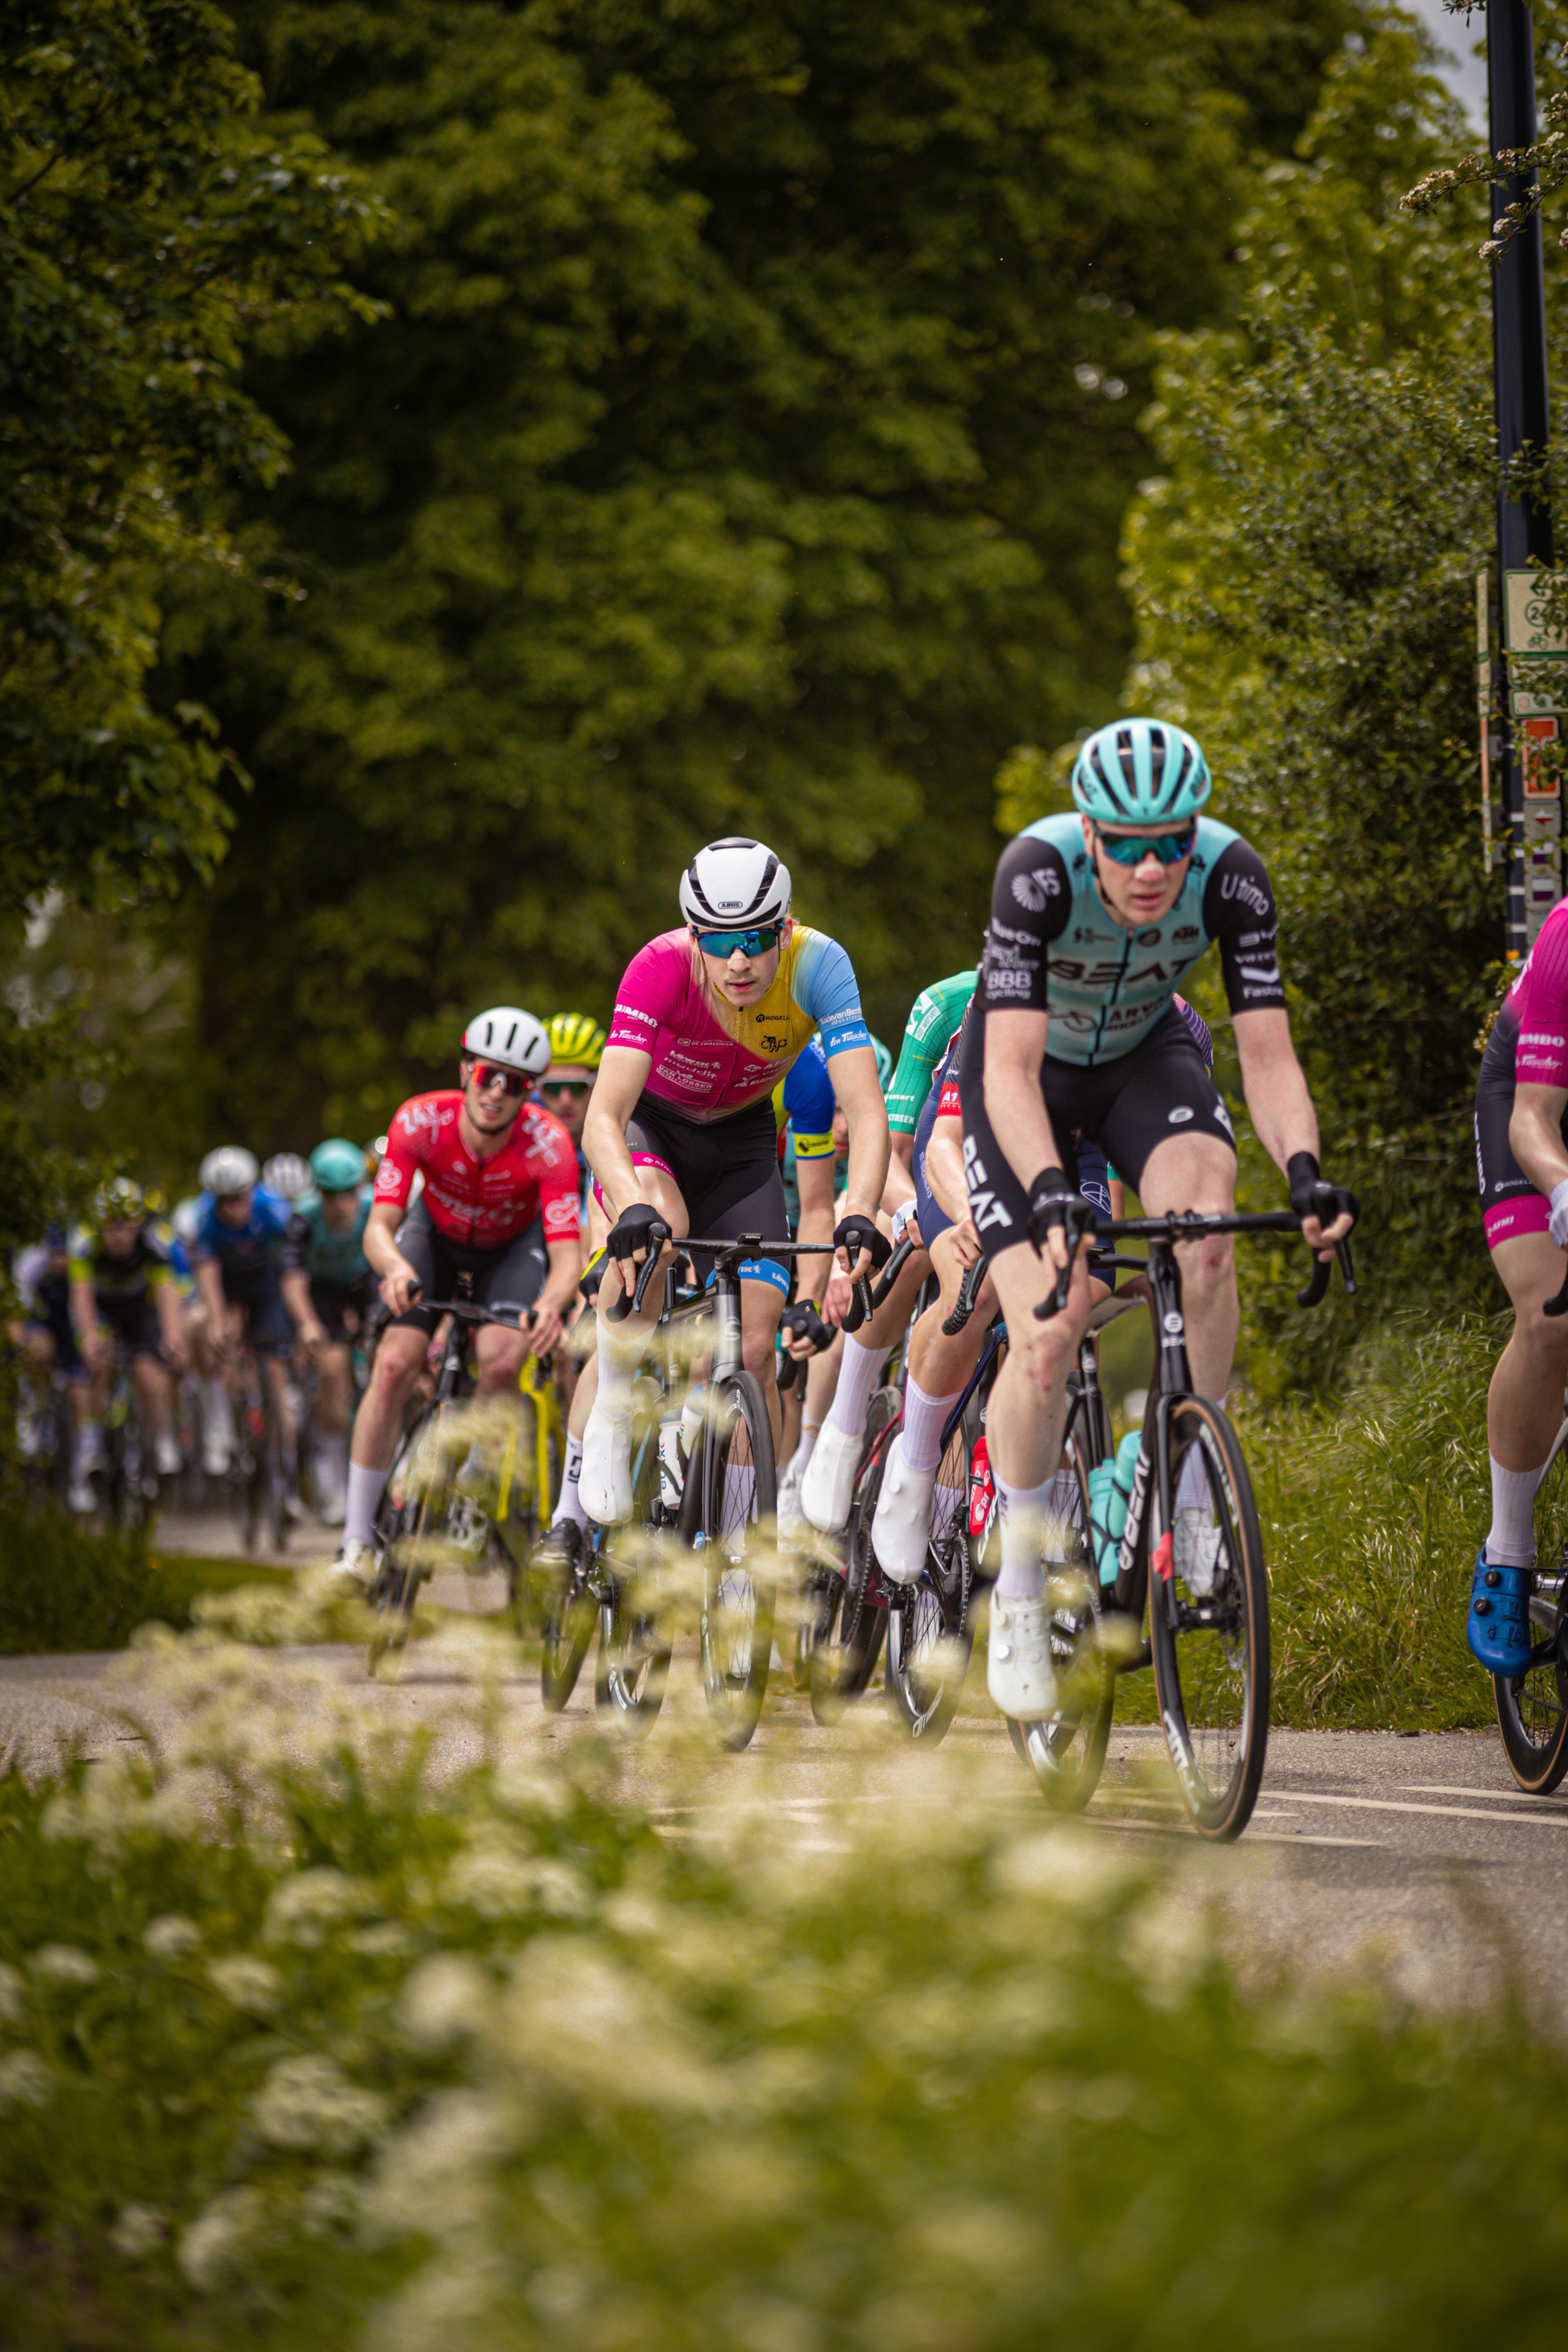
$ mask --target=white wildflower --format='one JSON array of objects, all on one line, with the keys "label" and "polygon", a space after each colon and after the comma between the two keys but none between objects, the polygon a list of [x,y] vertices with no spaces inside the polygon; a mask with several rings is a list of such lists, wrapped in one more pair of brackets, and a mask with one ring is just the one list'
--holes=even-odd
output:
[{"label": "white wildflower", "polygon": [[177,2263],[190,2284],[199,2292],[211,2292],[242,2273],[250,2252],[261,2235],[266,2222],[266,2204],[259,2191],[252,2187],[225,2191],[211,2201],[183,2233],[176,2251]]},{"label": "white wildflower", "polygon": [[1005,1845],[995,1857],[991,1874],[999,1891],[1018,1896],[1050,1896],[1065,1908],[1094,1911],[1111,1897],[1137,1873],[1135,1864],[1110,1851],[1107,1843],[1068,1831],[1050,1831],[1021,1838]]},{"label": "white wildflower", "polygon": [[37,1948],[29,1957],[29,1966],[35,1977],[42,1982],[67,1988],[84,1988],[96,1982],[100,1972],[97,1962],[86,1951],[72,1946],[51,1944]]},{"label": "white wildflower", "polygon": [[375,1899],[362,1884],[336,1869],[322,1867],[299,1874],[281,1882],[268,1899],[263,1928],[264,1942],[292,1943],[310,1949],[320,1946],[332,1928],[376,1910]]},{"label": "white wildflower", "polygon": [[300,2202],[300,2225],[306,2235],[331,2238],[349,2234],[358,2223],[363,2205],[363,2186],[352,2176],[333,2169],[320,2173],[306,2189]]},{"label": "white wildflower", "polygon": [[401,1958],[414,1949],[415,1940],[408,1928],[398,1921],[384,1920],[353,1931],[342,1939],[347,1949],[367,1957]]},{"label": "white wildflower", "polygon": [[544,1773],[517,1758],[504,1759],[496,1771],[493,1786],[498,1801],[510,1811],[551,1819],[560,1818],[569,1809],[571,1790],[559,1775]]},{"label": "white wildflower", "polygon": [[208,1976],[217,1990],[237,2008],[267,2015],[279,2004],[282,1991],[282,1980],[278,1971],[267,1961],[247,1953],[236,1953],[219,1957],[209,1962]]},{"label": "white wildflower", "polygon": [[319,2054],[302,2054],[279,2061],[252,2102],[252,2111],[263,2137],[279,2148],[318,2150],[332,2156],[347,2156],[381,2135],[386,2126],[387,2108],[384,2099],[353,2083],[331,2058]]},{"label": "white wildflower", "polygon": [[52,2088],[49,2072],[37,2053],[29,2050],[17,2050],[0,2059],[0,2114],[14,2106],[42,2107],[48,2102]]},{"label": "white wildflower", "polygon": [[153,1958],[178,1959],[187,1956],[202,1942],[201,1931],[194,1921],[181,1915],[164,1915],[150,1922],[143,1933],[143,1946]]},{"label": "white wildflower", "polygon": [[18,1971],[5,1964],[0,1962],[0,2025],[14,2026],[20,2024],[26,2016],[25,1983]]},{"label": "white wildflower", "polygon": [[519,2117],[497,2098],[476,2091],[455,2089],[432,2095],[384,2146],[366,2200],[366,2221],[374,2233],[388,2238],[467,2230],[479,2219],[491,2199],[490,2176],[495,2165],[511,2152],[519,2138]]},{"label": "white wildflower", "polygon": [[473,1960],[457,1954],[441,1954],[429,1958],[410,1973],[399,1995],[396,2011],[399,2026],[409,2042],[425,2050],[439,2051],[480,2031],[490,2009],[490,1990],[485,1973]]},{"label": "white wildflower", "polygon": [[109,2232],[109,2242],[115,2251],[127,2260],[135,2261],[145,2259],[162,2243],[166,2231],[166,2220],[160,2209],[149,2203],[133,2201],[123,2206]]},{"label": "white wildflower", "polygon": [[[718,2073],[693,2047],[684,2023],[644,1977],[592,1948],[584,1938],[543,1934],[533,1938],[518,1957],[508,2010],[509,2038],[533,2071],[582,2096],[675,2110],[710,2110],[721,2105],[722,2088]],[[637,2051],[636,2066],[625,2063],[628,2048]]]}]

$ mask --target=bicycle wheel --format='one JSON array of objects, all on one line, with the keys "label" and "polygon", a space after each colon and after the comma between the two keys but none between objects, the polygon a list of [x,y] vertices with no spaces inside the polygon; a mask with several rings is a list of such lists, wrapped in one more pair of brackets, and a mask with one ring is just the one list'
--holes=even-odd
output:
[{"label": "bicycle wheel", "polygon": [[[630,1558],[635,1550],[667,1535],[659,1474],[658,1431],[664,1394],[652,1381],[637,1384],[650,1392],[637,1414],[637,1433],[633,1463],[634,1507],[629,1528],[607,1533],[600,1561],[606,1572],[599,1607],[600,1644],[595,1701],[632,1738],[645,1737],[661,1709],[671,1654],[672,1642],[647,1603],[652,1596],[647,1561]],[[629,1534],[641,1539],[637,1545],[625,1540]],[[626,1561],[625,1574],[617,1564],[617,1556]]]},{"label": "bicycle wheel", "polygon": [[[753,1735],[765,1695],[772,1651],[775,1597],[773,1550],[776,1501],[776,1475],[770,1424],[761,1387],[752,1375],[738,1371],[711,1385],[700,1454],[691,1469],[696,1475],[697,1534],[703,1552],[703,1591],[700,1639],[703,1683],[714,1730],[725,1748],[742,1748]],[[687,1534],[688,1514],[683,1506],[682,1534]],[[692,1494],[693,1477],[689,1473],[686,1494]]]},{"label": "bicycle wheel", "polygon": [[1250,1818],[1264,1769],[1269,1704],[1269,1636],[1267,1576],[1250,1480],[1238,1441],[1223,1411],[1210,1401],[1194,1396],[1181,1399],[1169,1416],[1171,1494],[1160,1496],[1164,1528],[1151,1561],[1149,1612],[1152,1664],[1167,1743],[1190,1816],[1201,1834],[1215,1840],[1235,1839]]},{"label": "bicycle wheel", "polygon": [[1066,1507],[1047,1517],[1044,1566],[1055,1601],[1051,1621],[1052,1657],[1062,1701],[1058,1713],[1039,1722],[1007,1721],[1014,1748],[1034,1772],[1047,1803],[1058,1811],[1081,1811],[1090,1801],[1102,1772],[1114,1709],[1115,1677],[1101,1646],[1102,1614],[1100,1590],[1088,1538],[1089,1447],[1080,1416],[1075,1412],[1066,1441],[1058,1503]]},{"label": "bicycle wheel", "polygon": [[953,1430],[938,1468],[931,1500],[930,1534],[925,1569],[914,1586],[889,1589],[886,1619],[885,1691],[891,1718],[910,1738],[934,1745],[943,1737],[956,1710],[973,1644],[969,1614],[972,1576],[968,1524],[968,1485],[973,1435],[967,1413]]},{"label": "bicycle wheel", "polygon": [[815,1720],[827,1727],[839,1723],[850,1702],[868,1687],[888,1627],[887,1588],[875,1560],[870,1530],[880,1489],[887,1447],[891,1441],[890,1424],[886,1420],[858,1469],[847,1530],[845,1568],[828,1596],[826,1630],[810,1660],[810,1699]]},{"label": "bicycle wheel", "polygon": [[1557,1651],[1513,1680],[1494,1676],[1494,1700],[1505,1755],[1519,1786],[1529,1793],[1546,1795],[1558,1787],[1568,1771],[1568,1664],[1563,1658],[1564,1598],[1568,1593],[1568,1424],[1563,1424],[1547,1465],[1534,1504],[1537,1565],[1530,1604],[1531,1622],[1537,1636],[1555,1635]]},{"label": "bicycle wheel", "polygon": [[384,1534],[378,1576],[368,1598],[374,1622],[369,1649],[368,1670],[374,1676],[387,1659],[395,1664],[407,1644],[420,1582],[428,1572],[429,1549],[443,1528],[451,1498],[450,1475],[443,1464],[439,1442],[440,1405],[431,1407],[416,1424],[395,1459],[384,1496]]}]

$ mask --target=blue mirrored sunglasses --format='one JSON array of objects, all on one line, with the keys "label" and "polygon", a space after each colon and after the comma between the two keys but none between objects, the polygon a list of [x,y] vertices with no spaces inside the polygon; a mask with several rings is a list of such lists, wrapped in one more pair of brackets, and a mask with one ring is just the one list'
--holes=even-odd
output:
[{"label": "blue mirrored sunglasses", "polygon": [[752,959],[776,947],[782,935],[782,926],[776,926],[741,930],[698,932],[698,944],[703,954],[715,960],[726,960],[738,951]]},{"label": "blue mirrored sunglasses", "polygon": [[1195,821],[1181,831],[1144,836],[1109,836],[1097,825],[1095,829],[1097,840],[1114,863],[1130,867],[1135,866],[1152,853],[1163,866],[1173,866],[1187,856],[1194,846],[1196,827]]}]

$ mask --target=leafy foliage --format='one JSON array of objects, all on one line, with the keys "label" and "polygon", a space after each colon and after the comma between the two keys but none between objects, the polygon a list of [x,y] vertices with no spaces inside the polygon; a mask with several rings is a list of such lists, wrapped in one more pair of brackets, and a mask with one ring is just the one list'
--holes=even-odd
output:
[{"label": "leafy foliage", "polygon": [[285,458],[283,437],[237,381],[244,343],[308,311],[319,323],[369,311],[340,277],[371,215],[305,133],[270,139],[256,122],[256,81],[235,60],[228,21],[205,0],[16,0],[0,23],[0,908],[12,923],[26,899],[55,885],[81,898],[168,888],[191,870],[209,876],[222,851],[231,816],[218,785],[226,765],[212,715],[189,700],[163,709],[148,693],[164,594],[175,575],[235,570],[237,560],[213,507],[218,488],[237,481],[273,482]]},{"label": "leafy foliage", "polygon": [[258,782],[214,893],[196,908],[206,1040],[222,1042],[237,1097],[287,1111],[296,1137],[377,1119],[418,1067],[444,1069],[461,1013],[489,997],[603,1005],[625,960],[663,919],[693,844],[734,828],[765,833],[795,871],[802,910],[850,941],[876,1019],[894,1026],[919,984],[973,954],[994,851],[989,778],[1010,740],[1050,740],[1104,708],[1127,649],[1113,552],[1118,519],[1142,458],[1134,422],[1155,328],[1222,315],[1231,278],[1224,256],[1252,137],[1289,137],[1350,10],[1043,1],[985,14],[948,0],[888,12],[626,0],[500,8],[473,0],[399,0],[369,20],[358,6],[247,0],[236,14],[275,105],[301,111],[386,199],[399,229],[363,274],[391,321],[254,374],[257,394],[289,431],[297,470],[256,518],[292,563],[303,602],[203,596],[170,633],[172,688],[212,704]]}]

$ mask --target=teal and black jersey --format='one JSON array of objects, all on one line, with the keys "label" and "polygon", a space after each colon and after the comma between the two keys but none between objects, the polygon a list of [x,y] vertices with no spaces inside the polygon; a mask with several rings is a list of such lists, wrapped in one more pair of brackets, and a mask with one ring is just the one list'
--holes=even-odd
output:
[{"label": "teal and black jersey", "polygon": [[296,1201],[285,1244],[283,1264],[286,1271],[303,1271],[311,1280],[347,1288],[363,1279],[370,1270],[363,1249],[363,1238],[374,1196],[369,1183],[359,1190],[353,1217],[344,1232],[334,1232],[325,1220],[320,1195],[312,1190]]},{"label": "teal and black jersey", "polygon": [[1013,840],[999,860],[977,998],[984,1011],[1034,1009],[1048,1013],[1047,1058],[1081,1066],[1115,1060],[1142,1042],[1166,1013],[1184,974],[1217,941],[1231,1013],[1283,1005],[1276,904],[1266,871],[1256,851],[1231,829],[1200,815],[1187,877],[1173,908],[1158,922],[1131,929],[1115,922],[1100,898],[1079,816],[1072,814],[1041,820]]}]

